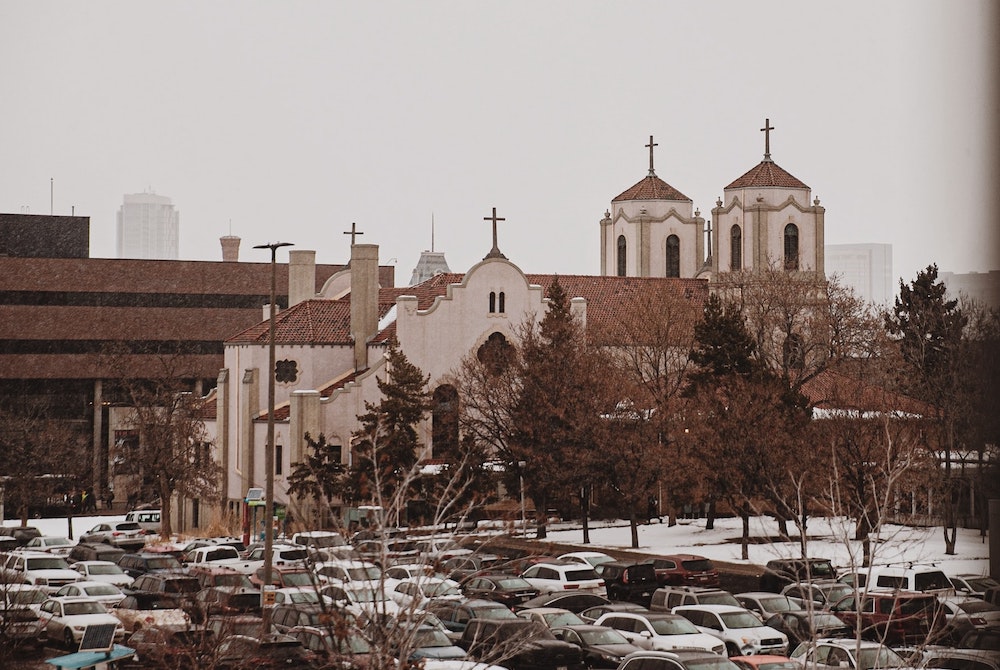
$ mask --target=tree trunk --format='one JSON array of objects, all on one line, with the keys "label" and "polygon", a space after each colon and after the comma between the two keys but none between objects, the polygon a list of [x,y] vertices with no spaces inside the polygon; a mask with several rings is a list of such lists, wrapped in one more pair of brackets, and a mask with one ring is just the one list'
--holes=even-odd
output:
[{"label": "tree trunk", "polygon": [[172,534],[173,534],[172,525],[170,499],[171,501],[171,493],[165,485],[161,484],[159,488],[161,515],[161,528],[160,535],[165,541],[169,541]]},{"label": "tree trunk", "polygon": [[799,538],[800,554],[802,558],[807,558],[807,547],[808,539],[807,535],[808,513],[803,509],[800,519],[800,528],[799,530],[800,534]]},{"label": "tree trunk", "polygon": [[956,555],[957,516],[956,487],[953,477],[951,465],[954,442],[954,425],[949,416],[947,421],[945,477],[945,484],[946,490],[944,524],[945,555]]},{"label": "tree trunk", "polygon": [[716,513],[716,507],[715,500],[711,499],[708,504],[708,508],[706,516],[706,530],[713,530]]},{"label": "tree trunk", "polygon": [[782,538],[786,539],[790,538],[788,530],[788,525],[787,520],[783,514],[777,512],[776,516],[776,520],[778,525],[778,530],[779,534]]},{"label": "tree trunk", "polygon": [[631,544],[631,548],[639,548],[638,531],[638,526],[637,517],[633,508],[630,512],[630,522]]},{"label": "tree trunk", "polygon": [[589,485],[584,485],[581,490],[581,503],[582,525],[583,538],[582,541],[583,544],[590,544],[589,525],[589,509],[590,489]]}]

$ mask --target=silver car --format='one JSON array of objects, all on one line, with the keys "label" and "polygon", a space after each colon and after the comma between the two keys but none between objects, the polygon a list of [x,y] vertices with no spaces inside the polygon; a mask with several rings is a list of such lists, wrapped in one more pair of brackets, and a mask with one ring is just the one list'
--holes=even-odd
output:
[{"label": "silver car", "polygon": [[145,546],[145,531],[135,522],[119,521],[98,524],[88,531],[80,536],[80,543],[103,543],[118,547],[127,551],[139,551]]}]

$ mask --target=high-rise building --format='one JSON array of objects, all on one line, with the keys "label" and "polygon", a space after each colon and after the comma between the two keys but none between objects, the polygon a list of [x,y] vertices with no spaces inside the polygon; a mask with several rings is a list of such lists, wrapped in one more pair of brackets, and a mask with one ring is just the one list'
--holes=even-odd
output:
[{"label": "high-rise building", "polygon": [[949,299],[968,299],[979,303],[987,307],[994,308],[1000,307],[1000,271],[958,273],[941,271],[938,276],[940,281],[945,284]]},{"label": "high-rise building", "polygon": [[152,193],[124,194],[124,202],[117,215],[117,257],[132,259],[154,259],[177,260],[179,256],[179,213],[175,210],[170,198]]},{"label": "high-rise building", "polygon": [[854,289],[858,296],[878,306],[887,306],[891,304],[895,295],[892,265],[892,248],[890,244],[872,243],[868,244],[842,244],[825,246],[825,264],[827,277],[837,275],[843,284]]}]

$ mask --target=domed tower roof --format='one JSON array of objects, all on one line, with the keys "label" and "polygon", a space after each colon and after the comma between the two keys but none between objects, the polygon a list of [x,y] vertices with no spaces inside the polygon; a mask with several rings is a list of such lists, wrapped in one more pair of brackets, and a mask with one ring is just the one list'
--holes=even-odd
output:
[{"label": "domed tower roof", "polygon": [[724,188],[729,189],[765,187],[792,188],[810,189],[807,185],[773,162],[771,158],[769,146],[769,133],[775,128],[770,126],[769,119],[766,119],[765,128],[760,129],[765,133],[765,149],[764,160]]},{"label": "domed tower roof", "polygon": [[611,202],[645,200],[663,200],[691,202],[691,199],[655,175],[653,164],[653,147],[658,146],[653,141],[653,136],[650,136],[650,142],[647,146],[650,151],[648,175],[637,183],[614,198]]}]

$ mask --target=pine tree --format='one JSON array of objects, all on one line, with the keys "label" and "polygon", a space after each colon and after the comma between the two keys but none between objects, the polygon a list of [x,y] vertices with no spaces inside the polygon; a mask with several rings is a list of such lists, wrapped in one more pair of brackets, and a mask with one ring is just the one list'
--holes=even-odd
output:
[{"label": "pine tree", "polygon": [[304,437],[308,452],[304,461],[293,463],[291,467],[291,473],[288,478],[288,494],[304,501],[308,500],[319,507],[317,511],[322,519],[326,510],[330,509],[333,501],[344,494],[345,486],[344,481],[345,467],[341,460],[342,456],[340,446],[328,444],[323,433],[316,440],[307,432]]}]

